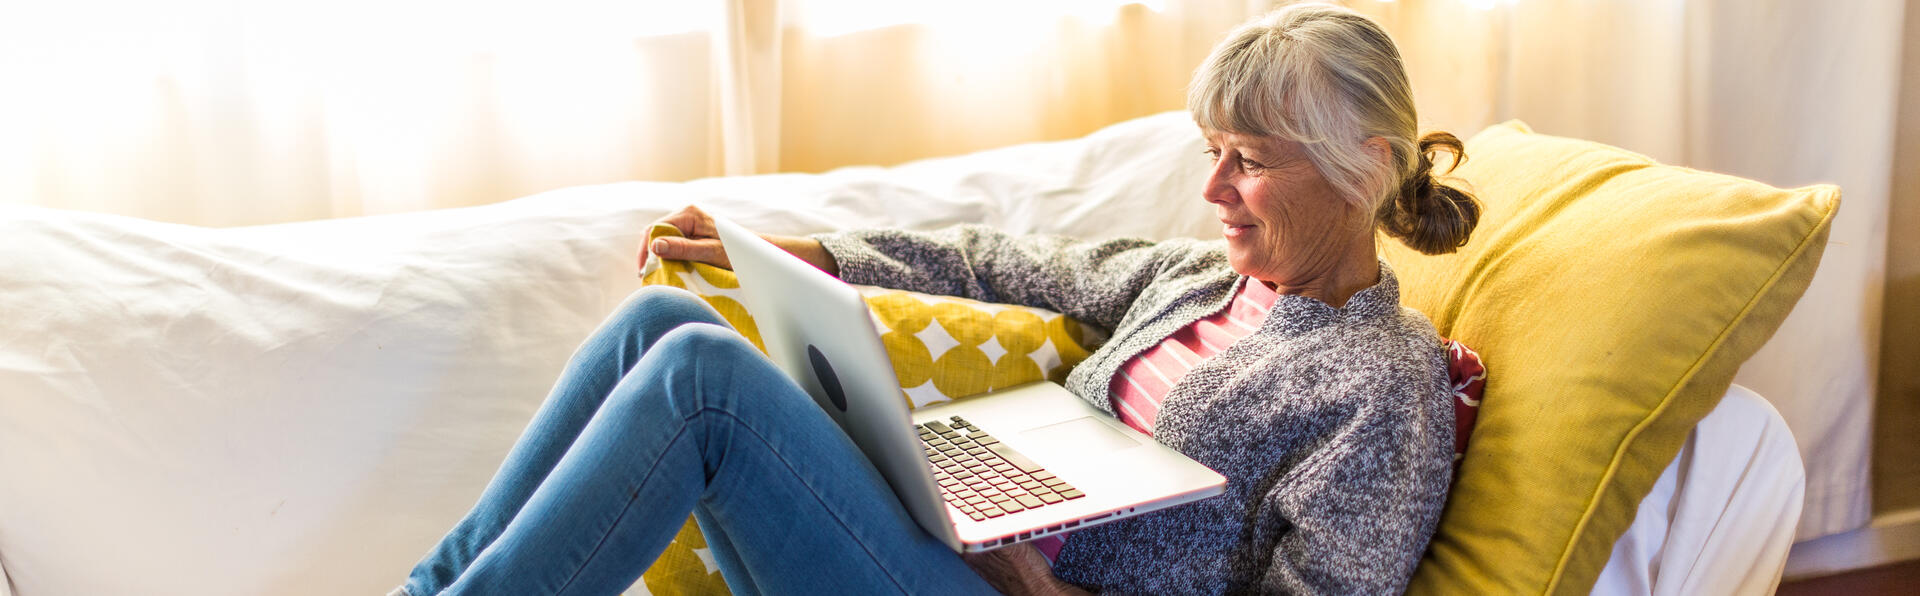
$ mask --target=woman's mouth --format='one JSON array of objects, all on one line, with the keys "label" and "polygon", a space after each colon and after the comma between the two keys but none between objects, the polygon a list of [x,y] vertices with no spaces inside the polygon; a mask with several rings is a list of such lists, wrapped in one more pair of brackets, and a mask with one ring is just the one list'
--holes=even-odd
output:
[{"label": "woman's mouth", "polygon": [[1251,225],[1238,225],[1231,223],[1223,222],[1223,236],[1230,238],[1236,238],[1250,233],[1255,226]]}]

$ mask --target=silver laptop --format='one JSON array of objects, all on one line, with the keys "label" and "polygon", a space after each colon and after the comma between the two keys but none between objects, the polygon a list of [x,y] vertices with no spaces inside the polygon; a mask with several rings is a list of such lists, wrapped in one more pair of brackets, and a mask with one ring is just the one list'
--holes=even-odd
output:
[{"label": "silver laptop", "polygon": [[910,411],[867,306],[857,290],[733,223],[716,217],[719,234],[740,281],[742,293],[772,360],[808,392],[872,462],[919,525],[959,552],[981,551],[1199,500],[1223,492],[1224,477],[1116,420],[1057,385],[1043,381]]}]

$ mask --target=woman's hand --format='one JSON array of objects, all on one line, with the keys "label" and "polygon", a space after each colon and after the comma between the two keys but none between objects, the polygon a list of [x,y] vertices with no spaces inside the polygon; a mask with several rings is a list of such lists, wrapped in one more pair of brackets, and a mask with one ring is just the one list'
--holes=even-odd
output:
[{"label": "woman's hand", "polygon": [[638,252],[638,263],[640,271],[645,271],[649,252],[664,259],[683,260],[704,263],[726,269],[732,268],[720,239],[713,218],[697,207],[690,205],[655,222],[654,225],[667,224],[679,229],[684,237],[655,237],[648,246],[643,246]]},{"label": "woman's hand", "polygon": [[[719,237],[713,218],[697,207],[690,205],[655,222],[654,225],[669,224],[680,230],[684,237],[655,237],[649,245],[641,247],[637,256],[639,271],[645,271],[649,253],[664,259],[683,260],[703,263],[730,270],[731,263]],[[762,238],[832,275],[838,275],[837,261],[819,242],[809,238],[767,235],[761,234]]]},{"label": "woman's hand", "polygon": [[1011,596],[1034,595],[1081,595],[1090,593],[1056,578],[1052,573],[1050,565],[1041,552],[1029,542],[980,553],[961,555],[964,561],[978,574],[997,590]]}]

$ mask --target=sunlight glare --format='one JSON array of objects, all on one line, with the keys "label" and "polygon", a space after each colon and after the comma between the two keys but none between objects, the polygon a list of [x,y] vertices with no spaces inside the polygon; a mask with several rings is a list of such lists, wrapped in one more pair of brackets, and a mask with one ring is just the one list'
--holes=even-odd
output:
[{"label": "sunlight glare", "polygon": [[967,2],[916,2],[896,0],[815,0],[796,7],[796,24],[810,35],[830,37],[899,25],[924,25],[942,29],[984,30],[1037,29],[1056,19],[1071,18],[1096,26],[1111,23],[1121,9],[1130,5],[1137,5],[1154,12],[1164,12],[1164,0],[1058,0],[1050,2],[1034,2],[1030,0],[974,0]]},{"label": "sunlight glare", "polygon": [[1462,0],[1467,6],[1481,10],[1491,10],[1502,4],[1509,6],[1515,6],[1518,0]]}]

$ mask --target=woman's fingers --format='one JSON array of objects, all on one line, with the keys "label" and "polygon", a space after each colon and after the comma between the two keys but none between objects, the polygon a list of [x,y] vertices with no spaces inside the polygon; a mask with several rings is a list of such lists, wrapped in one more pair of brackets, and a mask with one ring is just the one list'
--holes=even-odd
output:
[{"label": "woman's fingers", "polygon": [[663,259],[681,260],[699,262],[730,269],[730,264],[720,240],[716,238],[705,238],[701,239],[689,238],[663,237],[654,240],[649,248],[653,254]]},{"label": "woman's fingers", "polygon": [[668,223],[678,228],[685,237],[694,239],[711,238],[717,236],[717,230],[711,217],[695,206],[690,205],[662,219],[659,223]]},{"label": "woman's fingers", "polygon": [[717,229],[711,217],[697,207],[689,205],[656,221],[653,225],[666,224],[671,225],[680,231],[682,238],[664,237],[655,239],[638,251],[637,262],[640,271],[645,272],[650,253],[664,259],[684,260],[706,263],[725,268],[731,268],[717,237]]}]

